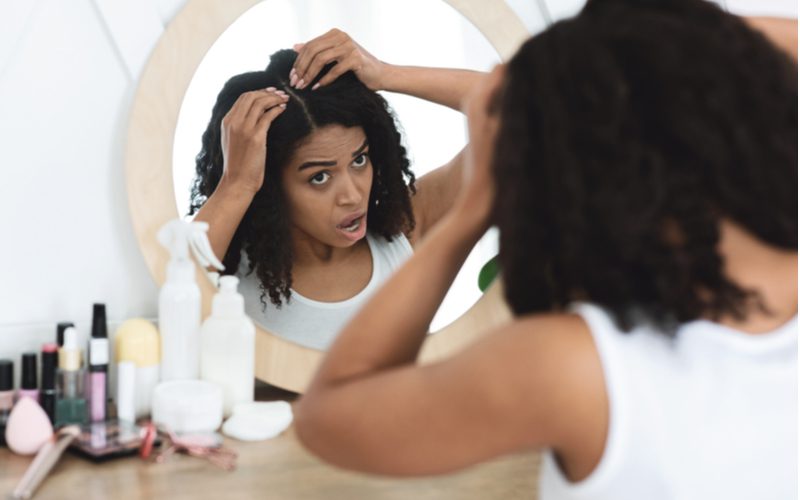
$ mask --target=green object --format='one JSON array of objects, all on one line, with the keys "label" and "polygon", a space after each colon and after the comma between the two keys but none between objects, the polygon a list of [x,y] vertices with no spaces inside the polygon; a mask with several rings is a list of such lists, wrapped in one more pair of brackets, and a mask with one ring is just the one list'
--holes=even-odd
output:
[{"label": "green object", "polygon": [[478,278],[478,285],[481,292],[485,292],[498,275],[499,273],[499,265],[497,261],[497,256],[490,259],[480,270]]},{"label": "green object", "polygon": [[83,424],[88,422],[88,416],[86,399],[78,398],[72,398],[68,399],[61,399],[56,402],[56,420],[55,425],[58,427],[69,424]]}]

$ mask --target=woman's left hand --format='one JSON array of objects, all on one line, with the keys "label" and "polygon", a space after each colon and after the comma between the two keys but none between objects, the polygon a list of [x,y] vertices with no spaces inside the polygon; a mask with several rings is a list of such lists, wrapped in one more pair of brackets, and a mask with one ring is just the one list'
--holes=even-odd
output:
[{"label": "woman's left hand", "polygon": [[317,76],[324,66],[332,62],[337,63],[311,90],[329,84],[348,71],[353,71],[362,83],[375,92],[382,89],[382,76],[387,65],[379,60],[360,46],[346,33],[337,29],[333,29],[328,32],[304,44],[298,44],[293,47],[299,53],[290,75],[290,85],[299,89],[307,87]]},{"label": "woman's left hand", "polygon": [[462,104],[462,108],[468,119],[469,131],[469,143],[465,151],[465,163],[463,185],[453,208],[464,210],[471,214],[477,214],[487,227],[495,196],[495,183],[491,169],[494,159],[496,137],[500,125],[499,108],[499,92],[504,78],[505,70],[503,65],[498,65],[467,95]]}]

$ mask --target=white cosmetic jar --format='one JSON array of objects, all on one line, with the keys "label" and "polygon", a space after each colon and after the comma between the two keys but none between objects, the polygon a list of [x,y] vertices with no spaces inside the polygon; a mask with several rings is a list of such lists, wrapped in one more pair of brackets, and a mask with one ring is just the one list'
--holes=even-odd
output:
[{"label": "white cosmetic jar", "polygon": [[223,392],[222,387],[212,382],[197,380],[181,380],[160,383],[153,391],[152,410],[152,419],[155,424],[178,434],[185,433],[212,432],[219,428],[223,419]]}]

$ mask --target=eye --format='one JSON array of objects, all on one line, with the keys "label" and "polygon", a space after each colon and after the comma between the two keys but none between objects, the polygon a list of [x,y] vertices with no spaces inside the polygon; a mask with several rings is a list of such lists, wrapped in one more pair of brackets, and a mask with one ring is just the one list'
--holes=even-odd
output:
[{"label": "eye", "polygon": [[313,185],[317,185],[317,186],[325,184],[331,176],[327,171],[320,171],[309,179],[309,183]]},{"label": "eye", "polygon": [[353,160],[352,165],[357,168],[362,168],[366,166],[368,161],[369,156],[367,152],[365,152],[359,155]]}]

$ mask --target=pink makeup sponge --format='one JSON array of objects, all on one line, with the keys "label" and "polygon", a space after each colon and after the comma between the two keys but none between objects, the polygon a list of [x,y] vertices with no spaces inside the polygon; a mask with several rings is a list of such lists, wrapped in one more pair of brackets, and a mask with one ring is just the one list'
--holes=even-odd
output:
[{"label": "pink makeup sponge", "polygon": [[23,455],[31,455],[36,453],[45,442],[49,440],[53,433],[53,428],[45,412],[35,401],[28,397],[23,397],[17,402],[8,418],[5,435],[7,446],[15,453]]}]

